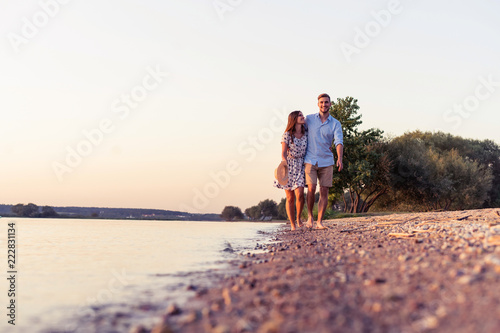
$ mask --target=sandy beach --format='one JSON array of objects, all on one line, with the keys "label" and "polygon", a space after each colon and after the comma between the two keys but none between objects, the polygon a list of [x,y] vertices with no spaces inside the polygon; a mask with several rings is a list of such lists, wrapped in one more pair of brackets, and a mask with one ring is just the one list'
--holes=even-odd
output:
[{"label": "sandy beach", "polygon": [[133,332],[382,332],[498,332],[500,328],[500,218],[498,209],[401,214],[330,220],[325,223],[329,230],[310,230],[305,228],[293,232],[285,230],[276,234],[276,241],[265,246],[265,253],[243,255],[241,260],[234,262],[238,267],[237,273],[224,279],[214,288],[197,290],[194,298],[181,308],[173,304],[167,309],[161,323],[151,330],[140,327],[132,328]]}]

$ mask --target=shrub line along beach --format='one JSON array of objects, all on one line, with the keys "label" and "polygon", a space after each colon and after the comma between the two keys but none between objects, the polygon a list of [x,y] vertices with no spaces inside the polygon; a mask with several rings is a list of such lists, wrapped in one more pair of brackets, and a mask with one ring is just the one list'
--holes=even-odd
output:
[{"label": "shrub line along beach", "polygon": [[312,230],[304,228],[296,231],[280,231],[264,253],[246,253],[238,263],[237,273],[223,279],[210,289],[193,287],[197,295],[181,307],[171,304],[155,328],[133,327],[130,332],[383,332],[498,332],[500,324],[500,213],[498,209],[397,214],[326,220],[327,230]]}]

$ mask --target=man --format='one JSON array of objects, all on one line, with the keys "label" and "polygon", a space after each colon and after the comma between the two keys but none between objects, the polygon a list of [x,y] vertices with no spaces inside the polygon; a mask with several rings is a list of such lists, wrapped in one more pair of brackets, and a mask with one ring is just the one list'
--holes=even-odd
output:
[{"label": "man", "polygon": [[[334,118],[328,113],[331,106],[330,96],[327,94],[320,94],[318,98],[319,113],[308,115],[306,119],[308,130],[308,145],[305,157],[305,172],[306,184],[308,188],[307,197],[308,220],[306,226],[313,229],[313,208],[315,200],[315,195],[318,178],[320,187],[320,196],[318,204],[318,216],[315,229],[327,229],[322,223],[323,217],[327,206],[328,200],[329,189],[332,185],[334,164],[338,167],[339,173],[343,168],[343,134],[340,122]],[[333,152],[331,148],[332,142],[334,143],[338,158],[335,164]]]}]

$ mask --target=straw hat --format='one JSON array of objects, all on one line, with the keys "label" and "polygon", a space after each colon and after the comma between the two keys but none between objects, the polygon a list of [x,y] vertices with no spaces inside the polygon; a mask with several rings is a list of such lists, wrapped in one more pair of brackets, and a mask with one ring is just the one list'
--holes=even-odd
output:
[{"label": "straw hat", "polygon": [[288,167],[286,161],[281,161],[281,162],[277,168],[275,170],[275,177],[279,184],[285,186],[283,185],[287,185],[288,181]]}]

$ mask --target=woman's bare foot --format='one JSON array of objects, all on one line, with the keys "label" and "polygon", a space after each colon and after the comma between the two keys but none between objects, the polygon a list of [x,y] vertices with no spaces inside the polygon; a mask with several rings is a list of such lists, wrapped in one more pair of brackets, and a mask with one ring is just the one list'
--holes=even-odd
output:
[{"label": "woman's bare foot", "polygon": [[293,221],[291,221],[291,229],[292,231],[296,230],[295,222]]},{"label": "woman's bare foot", "polygon": [[303,223],[299,217],[297,220],[297,227],[300,228],[303,226]]}]

